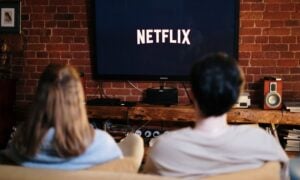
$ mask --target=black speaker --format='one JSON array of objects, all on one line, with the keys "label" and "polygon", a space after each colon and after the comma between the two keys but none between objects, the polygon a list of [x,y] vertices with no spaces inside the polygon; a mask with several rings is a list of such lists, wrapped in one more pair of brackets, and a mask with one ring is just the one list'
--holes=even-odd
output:
[{"label": "black speaker", "polygon": [[143,103],[151,104],[156,105],[173,105],[178,104],[178,90],[175,88],[169,88],[163,87],[165,88],[149,88],[144,91],[143,96]]}]

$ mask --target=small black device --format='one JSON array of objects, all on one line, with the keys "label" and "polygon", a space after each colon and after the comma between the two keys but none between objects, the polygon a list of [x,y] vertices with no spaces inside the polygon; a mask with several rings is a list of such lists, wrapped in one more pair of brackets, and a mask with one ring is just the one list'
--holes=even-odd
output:
[{"label": "small black device", "polygon": [[87,105],[96,106],[120,106],[121,100],[117,98],[98,98],[94,99],[91,99],[86,102]]},{"label": "small black device", "polygon": [[178,104],[178,90],[175,88],[159,87],[161,88],[149,88],[144,91],[143,98],[143,103],[151,104],[156,105],[173,105]]}]

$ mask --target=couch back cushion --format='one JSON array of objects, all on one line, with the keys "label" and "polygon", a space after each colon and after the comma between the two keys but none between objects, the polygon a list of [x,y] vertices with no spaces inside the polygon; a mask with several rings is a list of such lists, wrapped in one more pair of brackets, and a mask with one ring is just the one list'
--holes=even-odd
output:
[{"label": "couch back cushion", "polygon": [[134,179],[143,180],[167,180],[171,178],[169,178],[151,175],[135,174],[133,173],[115,172],[104,171],[100,170],[96,171],[95,169],[91,171],[92,170],[69,171],[58,170],[42,169],[37,169],[18,166],[4,165],[0,165],[0,180],[21,180],[19,179],[26,180],[61,180],[65,179],[78,180],[136,180]]}]

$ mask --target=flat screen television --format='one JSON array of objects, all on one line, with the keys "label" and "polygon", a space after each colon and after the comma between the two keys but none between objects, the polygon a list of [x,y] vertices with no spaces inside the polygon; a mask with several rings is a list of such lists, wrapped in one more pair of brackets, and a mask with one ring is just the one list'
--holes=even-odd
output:
[{"label": "flat screen television", "polygon": [[224,52],[238,59],[238,42],[239,0],[134,0],[94,0],[94,49],[94,70],[93,74],[96,79],[112,80],[164,80],[181,81],[188,80],[189,71],[194,60],[192,57],[195,52],[199,55],[204,55],[215,52]]}]

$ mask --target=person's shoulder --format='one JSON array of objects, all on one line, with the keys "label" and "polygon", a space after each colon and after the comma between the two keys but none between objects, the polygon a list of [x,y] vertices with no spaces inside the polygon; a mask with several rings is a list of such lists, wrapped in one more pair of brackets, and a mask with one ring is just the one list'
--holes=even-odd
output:
[{"label": "person's shoulder", "polygon": [[232,125],[232,128],[233,126],[236,130],[241,131],[253,133],[266,133],[264,129],[263,129],[257,125]]},{"label": "person's shoulder", "polygon": [[100,129],[95,129],[95,131],[94,138],[92,143],[88,148],[84,154],[85,155],[80,158],[85,158],[91,160],[95,162],[97,161],[98,163],[100,162],[102,163],[107,161],[110,160],[122,157],[122,152],[121,150],[112,136],[107,132]]},{"label": "person's shoulder", "polygon": [[179,136],[182,136],[188,133],[190,133],[191,129],[192,128],[182,128],[180,129],[168,131],[165,131],[165,132],[157,138],[162,139],[166,139],[175,138]]},{"label": "person's shoulder", "polygon": [[167,146],[165,147],[171,146],[177,143],[172,143],[174,142],[178,142],[180,138],[180,140],[181,140],[185,139],[190,132],[192,130],[189,128],[183,128],[181,129],[180,129],[169,131],[164,132],[163,134],[159,136],[154,139],[154,145],[157,146]]},{"label": "person's shoulder", "polygon": [[95,138],[94,136],[95,141],[103,141],[101,142],[106,141],[110,142],[114,141],[113,137],[107,132],[99,129],[95,129]]},{"label": "person's shoulder", "polygon": [[99,129],[94,129],[96,137],[97,136],[105,136],[109,135],[109,133],[103,130]]},{"label": "person's shoulder", "polygon": [[262,138],[274,138],[269,134],[262,128],[257,125],[258,126],[254,125],[234,125],[232,126],[236,133],[241,135],[246,136],[253,138],[255,137]]},{"label": "person's shoulder", "polygon": [[94,148],[100,148],[98,147],[109,149],[119,149],[115,140],[108,132],[98,129],[95,129],[95,134],[93,143],[91,147]]}]

